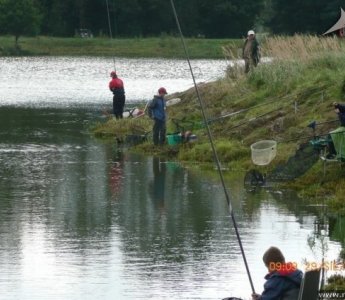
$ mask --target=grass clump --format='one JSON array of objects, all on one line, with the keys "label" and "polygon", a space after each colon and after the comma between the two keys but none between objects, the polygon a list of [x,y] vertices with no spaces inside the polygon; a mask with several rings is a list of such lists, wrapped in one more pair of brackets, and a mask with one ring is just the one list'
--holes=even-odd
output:
[{"label": "grass clump", "polygon": [[124,141],[127,135],[143,135],[148,134],[151,122],[148,118],[144,116],[137,118],[133,118],[117,119],[109,116],[107,121],[103,123],[99,123],[95,124],[93,130],[92,128],[93,133],[96,137],[103,138],[115,137],[118,141]]},{"label": "grass clump", "polygon": [[[215,148],[219,159],[223,162],[229,162],[234,161],[241,160],[249,155],[249,151],[248,148],[243,146],[240,142],[222,139],[220,139],[215,142]],[[214,160],[212,149],[207,141],[203,143],[192,144],[192,146],[189,145],[181,150],[178,157],[180,161],[199,162],[205,162],[212,163]]]},{"label": "grass clump", "polygon": [[324,289],[326,291],[335,291],[339,290],[340,291],[344,291],[345,289],[345,278],[339,274],[337,274],[330,276],[327,280],[327,284]]}]

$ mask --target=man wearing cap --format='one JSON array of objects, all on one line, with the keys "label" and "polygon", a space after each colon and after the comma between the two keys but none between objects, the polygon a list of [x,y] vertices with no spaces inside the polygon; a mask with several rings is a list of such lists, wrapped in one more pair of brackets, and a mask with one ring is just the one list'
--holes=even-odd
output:
[{"label": "man wearing cap", "polygon": [[111,71],[110,75],[112,79],[109,83],[109,88],[113,93],[113,113],[117,120],[123,118],[123,113],[125,102],[125,93],[123,81],[119,78],[118,77],[115,71]]},{"label": "man wearing cap", "polygon": [[243,48],[243,58],[245,62],[245,73],[247,73],[254,67],[252,66],[256,67],[259,62],[260,58],[259,45],[258,41],[256,40],[255,33],[253,30],[249,30]]},{"label": "man wearing cap", "polygon": [[165,96],[167,93],[166,89],[164,87],[160,87],[158,91],[158,95],[155,95],[154,97],[149,104],[149,107],[152,111],[152,119],[154,120],[153,131],[153,141],[154,145],[162,145],[165,143],[166,137],[166,107]]}]

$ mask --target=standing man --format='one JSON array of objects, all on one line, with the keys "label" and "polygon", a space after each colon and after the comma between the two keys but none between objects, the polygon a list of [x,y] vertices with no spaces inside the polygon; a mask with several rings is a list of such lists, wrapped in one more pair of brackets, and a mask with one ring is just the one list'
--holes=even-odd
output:
[{"label": "standing man", "polygon": [[117,120],[123,118],[123,113],[125,102],[125,93],[123,81],[119,78],[118,77],[115,71],[111,71],[110,75],[112,79],[109,83],[109,88],[113,93],[113,113]]},{"label": "standing man", "polygon": [[253,30],[249,30],[243,48],[243,58],[245,61],[245,73],[247,73],[254,67],[256,67],[259,62],[260,58],[260,53],[259,44],[257,40],[256,41],[255,33]]},{"label": "standing man", "polygon": [[154,121],[153,130],[153,141],[154,145],[162,145],[165,143],[166,137],[166,105],[165,96],[167,93],[166,89],[164,87],[160,87],[158,91],[158,95],[155,95],[154,97],[149,104],[149,108],[152,112],[151,117]]}]

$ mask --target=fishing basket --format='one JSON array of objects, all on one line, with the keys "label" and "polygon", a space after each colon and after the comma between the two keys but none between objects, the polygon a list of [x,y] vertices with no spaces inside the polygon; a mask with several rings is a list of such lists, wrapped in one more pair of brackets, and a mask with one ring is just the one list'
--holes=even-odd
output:
[{"label": "fishing basket", "polygon": [[251,157],[254,164],[257,165],[262,166],[267,165],[275,158],[277,150],[277,142],[273,140],[262,140],[251,145]]}]

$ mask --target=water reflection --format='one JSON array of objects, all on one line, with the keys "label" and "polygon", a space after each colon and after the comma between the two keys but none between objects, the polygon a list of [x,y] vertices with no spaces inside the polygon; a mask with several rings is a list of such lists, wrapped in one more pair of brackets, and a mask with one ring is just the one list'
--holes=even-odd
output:
[{"label": "water reflection", "polygon": [[114,153],[112,162],[109,174],[111,192],[112,196],[112,199],[117,200],[119,200],[123,187],[123,182],[125,178],[124,170],[123,169],[124,167],[125,155],[123,151],[119,149],[111,149]]},{"label": "water reflection", "polygon": [[[223,192],[218,182],[211,182],[198,173],[182,168],[178,163],[154,157],[144,157],[117,147],[115,143],[103,143],[90,137],[87,130],[97,115],[98,107],[92,106],[82,109],[38,109],[0,107],[0,279],[1,299],[12,300],[63,299],[218,299],[228,296],[249,297],[250,288]],[[310,207],[292,193],[258,188],[254,193],[243,190],[243,174],[237,173],[228,183],[236,217],[255,286],[260,292],[265,271],[260,255],[271,243],[280,246],[291,260],[300,263],[306,258],[314,260],[324,254],[320,249],[320,230],[327,230],[327,221],[323,219],[320,207]],[[341,224],[330,222],[331,240],[326,235],[328,250],[325,259],[332,259],[338,255]],[[311,237],[316,240],[314,250],[307,244]],[[326,227],[316,226],[322,220]]]},{"label": "water reflection", "polygon": [[153,202],[156,208],[158,208],[163,214],[164,210],[165,192],[166,170],[166,162],[162,159],[158,157],[153,157],[153,164],[152,162],[153,170],[153,178],[151,183],[150,181],[150,192],[152,199]]}]

